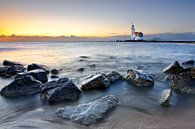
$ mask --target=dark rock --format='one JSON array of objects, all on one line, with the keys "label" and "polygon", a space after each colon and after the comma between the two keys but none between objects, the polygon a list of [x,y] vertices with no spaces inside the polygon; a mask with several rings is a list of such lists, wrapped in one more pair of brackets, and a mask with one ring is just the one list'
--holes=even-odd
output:
[{"label": "dark rock", "polygon": [[50,71],[49,70],[47,66],[36,64],[33,63],[33,64],[28,65],[27,67],[27,71],[29,71],[39,69],[45,70],[47,73],[48,75]]},{"label": "dark rock", "polygon": [[188,60],[190,61],[183,62],[182,65],[194,65],[195,61],[193,60]]},{"label": "dark rock", "polygon": [[138,65],[137,70],[144,70],[144,66],[139,66]]},{"label": "dark rock", "polygon": [[178,61],[175,61],[175,62],[171,64],[164,69],[163,68],[163,73],[172,74],[177,74],[181,73],[184,69],[185,68],[181,67]]},{"label": "dark rock", "polygon": [[154,85],[154,81],[153,77],[149,74],[141,70],[137,70],[129,69],[127,72],[126,80],[132,84],[139,87],[150,87]]},{"label": "dark rock", "polygon": [[86,59],[91,57],[85,56],[81,56],[78,58],[81,58]]},{"label": "dark rock", "polygon": [[95,123],[99,120],[104,118],[105,117],[107,112],[111,111],[114,107],[116,107],[119,102],[119,99],[116,97],[112,95],[108,95],[110,96],[106,96],[94,101],[87,103],[82,104],[75,106],[67,106],[64,108],[59,108],[56,112],[57,116],[62,117],[60,118],[71,120],[74,122],[79,123],[83,125],[90,125]]},{"label": "dark rock", "polygon": [[59,76],[53,75],[50,77],[54,79],[59,78]]},{"label": "dark rock", "polygon": [[34,79],[32,76],[28,75],[19,75],[21,76],[16,76],[15,80],[11,83],[3,88],[1,91],[1,95],[7,97],[16,97],[26,95],[31,95],[39,92],[41,88],[42,83]]},{"label": "dark rock", "polygon": [[3,63],[4,66],[11,66],[18,65],[22,65],[22,64],[15,62],[7,60],[4,60]]},{"label": "dark rock", "polygon": [[191,85],[193,85],[192,77],[190,72],[182,72],[184,73],[180,73],[179,75],[173,75],[171,78],[171,88],[176,91],[179,92],[190,94],[195,94],[195,88]]},{"label": "dark rock", "polygon": [[96,65],[94,64],[90,65],[89,66],[89,67],[94,68],[96,68]]},{"label": "dark rock", "polygon": [[111,82],[109,83],[114,83],[114,82],[122,79],[124,77],[118,73],[114,71],[113,71],[105,77],[107,77],[107,79]]},{"label": "dark rock", "polygon": [[79,97],[80,92],[81,92],[78,88],[73,82],[74,81],[67,79],[69,78],[63,78],[56,81],[52,81],[47,83],[43,85],[42,86],[42,93],[41,91],[43,99],[48,101],[49,104],[63,101],[67,100],[72,101],[73,101],[77,100]]},{"label": "dark rock", "polygon": [[81,89],[85,91],[87,90],[100,89],[107,88],[109,86],[110,82],[107,78],[105,74],[95,74],[97,75],[92,75],[85,78],[81,85]]},{"label": "dark rock", "polygon": [[165,89],[162,93],[160,101],[160,104],[164,107],[169,107],[171,105],[175,105],[177,100],[176,98],[176,94],[170,89]]},{"label": "dark rock", "polygon": [[79,72],[84,72],[85,69],[84,68],[80,68],[76,70]]},{"label": "dark rock", "polygon": [[45,70],[39,69],[35,69],[37,70],[32,70],[27,73],[32,76],[37,80],[43,82],[41,83],[45,83],[48,81],[47,72]]},{"label": "dark rock", "polygon": [[191,75],[193,77],[191,78],[195,80],[195,68],[192,68],[191,71]]},{"label": "dark rock", "polygon": [[51,74],[56,75],[58,75],[59,74],[59,70],[55,69],[52,69],[51,72]]},{"label": "dark rock", "polygon": [[8,78],[16,75],[16,74],[24,71],[24,67],[19,65],[13,65],[15,66],[10,66],[0,67],[0,77],[4,78]]}]

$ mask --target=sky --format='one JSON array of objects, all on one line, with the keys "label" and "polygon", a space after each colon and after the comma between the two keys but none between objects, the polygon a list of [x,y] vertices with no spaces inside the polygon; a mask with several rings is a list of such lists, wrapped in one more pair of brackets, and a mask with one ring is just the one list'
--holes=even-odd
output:
[{"label": "sky", "polygon": [[33,36],[63,36],[61,35],[68,36],[72,35],[79,36],[101,36],[99,37],[122,35],[126,35],[130,34],[131,22],[135,23],[136,31],[141,31],[145,34],[170,33],[178,33],[195,32],[195,0],[0,0],[0,35],[9,35],[16,34],[14,35]]}]

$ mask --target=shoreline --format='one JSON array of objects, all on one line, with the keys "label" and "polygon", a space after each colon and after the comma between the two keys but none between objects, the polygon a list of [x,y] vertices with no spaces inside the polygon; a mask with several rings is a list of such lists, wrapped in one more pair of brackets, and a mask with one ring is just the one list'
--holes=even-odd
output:
[{"label": "shoreline", "polygon": [[148,43],[186,43],[195,44],[195,41],[175,41],[177,40],[173,41],[161,41],[147,40],[117,40],[114,42],[135,42]]}]

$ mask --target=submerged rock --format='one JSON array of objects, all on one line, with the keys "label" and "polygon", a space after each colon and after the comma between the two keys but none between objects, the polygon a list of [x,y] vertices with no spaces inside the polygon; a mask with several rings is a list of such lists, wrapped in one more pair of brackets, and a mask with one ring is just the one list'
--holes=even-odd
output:
[{"label": "submerged rock", "polygon": [[27,67],[27,71],[29,71],[39,69],[45,70],[47,73],[48,75],[50,71],[49,70],[47,66],[46,68],[46,66],[33,63],[33,64],[28,65]]},{"label": "submerged rock", "polygon": [[81,58],[86,59],[91,57],[88,56],[81,56],[78,58]]},{"label": "submerged rock", "polygon": [[184,69],[182,66],[181,67],[178,61],[176,61],[174,62],[165,68],[163,69],[163,73],[172,74],[177,74],[181,73]]},{"label": "submerged rock", "polygon": [[73,121],[74,122],[79,123],[85,125],[90,125],[96,123],[99,119],[103,119],[105,116],[107,112],[111,111],[112,108],[117,106],[118,102],[119,104],[119,100],[116,96],[110,95],[108,96],[106,96],[94,101],[87,103],[82,104],[75,106],[67,106],[64,108],[59,108],[56,112],[56,114],[60,117],[64,119],[68,119]]},{"label": "submerged rock", "polygon": [[59,70],[55,69],[52,69],[51,72],[51,74],[56,75],[58,75],[59,74]]},{"label": "submerged rock", "polygon": [[188,60],[190,61],[183,62],[182,65],[194,65],[195,63],[195,61],[193,60]]},{"label": "submerged rock", "polygon": [[64,101],[66,100],[73,101],[77,100],[79,97],[80,92],[81,92],[78,88],[73,82],[73,81],[67,78],[62,78],[56,81],[52,81],[47,83],[43,85],[42,86],[42,91],[41,91],[43,99],[48,101],[48,103],[54,103]]},{"label": "submerged rock", "polygon": [[110,82],[107,78],[105,74],[95,74],[97,75],[92,75],[85,78],[81,85],[81,89],[85,91],[87,90],[100,89],[107,88],[109,86]]},{"label": "submerged rock", "polygon": [[7,97],[16,97],[26,95],[31,95],[39,92],[41,88],[42,83],[34,79],[32,76],[28,75],[22,75],[20,76],[16,76],[15,80],[11,83],[3,88],[1,91],[1,95]]},{"label": "submerged rock", "polygon": [[50,77],[54,79],[56,78],[59,78],[59,76],[53,75]]},{"label": "submerged rock", "polygon": [[94,68],[96,68],[96,65],[94,64],[90,65],[89,66],[89,67]]},{"label": "submerged rock", "polygon": [[137,70],[129,69],[127,72],[126,80],[132,84],[139,87],[150,87],[154,85],[154,80],[152,76],[146,72],[145,72],[141,70]]},{"label": "submerged rock", "polygon": [[162,93],[160,101],[160,104],[164,107],[169,107],[171,105],[175,105],[176,103],[176,94],[170,89],[165,89]]},{"label": "submerged rock", "polygon": [[85,69],[84,68],[80,68],[75,71],[81,72],[84,72]]}]

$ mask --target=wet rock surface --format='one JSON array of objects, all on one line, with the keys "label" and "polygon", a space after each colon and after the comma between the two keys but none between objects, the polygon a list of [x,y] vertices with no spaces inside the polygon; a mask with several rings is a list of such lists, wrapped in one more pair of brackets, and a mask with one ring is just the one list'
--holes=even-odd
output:
[{"label": "wet rock surface", "polygon": [[189,65],[193,66],[195,63],[195,61],[193,60],[189,60],[181,63],[183,64],[181,65]]},{"label": "wet rock surface", "polygon": [[119,100],[116,96],[110,95],[109,95],[88,103],[80,104],[76,106],[67,106],[63,108],[59,108],[56,112],[57,116],[58,116],[64,119],[68,119],[74,122],[79,123],[85,125],[90,125],[95,123],[99,120],[104,118],[105,117],[107,112],[111,111],[113,107],[116,107],[119,102]]},{"label": "wet rock surface", "polygon": [[190,94],[195,94],[195,89],[194,85],[195,83],[193,79],[192,81],[192,77],[191,72],[184,72],[182,73],[178,74],[180,75],[175,75],[171,76],[171,88],[176,91],[179,92]]},{"label": "wet rock surface", "polygon": [[12,82],[8,85],[3,88],[0,93],[1,93],[2,96],[9,97],[15,97],[27,95],[31,95],[37,93],[41,90],[41,87],[39,87],[43,84],[42,83],[34,79],[32,76],[28,75],[19,75],[21,76],[16,76],[14,81]]},{"label": "wet rock surface", "polygon": [[177,100],[176,97],[176,93],[175,95],[174,91],[171,90],[173,89],[166,89],[162,91],[161,97],[160,101],[159,101],[162,106],[164,107],[168,107],[172,105],[175,105]]},{"label": "wet rock surface", "polygon": [[27,71],[29,71],[39,69],[45,70],[47,73],[48,74],[50,72],[47,66],[42,65],[33,63],[33,64],[28,65],[27,67]]},{"label": "wet rock surface", "polygon": [[0,67],[0,77],[4,78],[8,78],[14,76],[18,73],[26,71],[25,70],[25,69],[23,65],[12,61],[4,60],[3,63],[4,67]]},{"label": "wet rock surface", "polygon": [[81,92],[77,86],[73,83],[73,81],[67,78],[61,78],[56,81],[52,81],[47,83],[43,85],[42,86],[41,95],[44,100],[48,101],[49,104],[50,102],[50,104],[59,102],[68,100],[70,101],[74,101],[78,99]]},{"label": "wet rock surface", "polygon": [[130,69],[127,71],[127,75],[125,79],[130,83],[136,86],[141,87],[150,87],[154,85],[154,80],[152,76],[148,73],[143,71],[144,70],[136,70]]},{"label": "wet rock surface", "polygon": [[92,75],[85,78],[81,85],[81,89],[85,91],[89,90],[98,89],[102,89],[106,88],[110,85],[110,81],[107,79],[106,74],[95,74],[97,75]]},{"label": "wet rock surface", "polygon": [[110,82],[111,83],[113,83],[119,80],[123,79],[123,76],[117,72],[115,71],[113,71],[106,76],[107,78]]},{"label": "wet rock surface", "polygon": [[163,69],[163,73],[172,74],[177,74],[181,73],[184,69],[179,63],[180,62],[176,61],[174,62],[165,68]]}]

